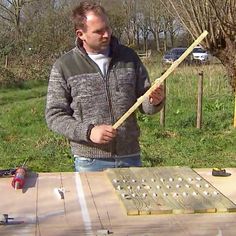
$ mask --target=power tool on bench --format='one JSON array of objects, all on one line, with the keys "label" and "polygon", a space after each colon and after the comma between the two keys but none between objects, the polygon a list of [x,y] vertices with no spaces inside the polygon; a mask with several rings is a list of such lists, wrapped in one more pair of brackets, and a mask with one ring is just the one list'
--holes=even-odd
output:
[{"label": "power tool on bench", "polygon": [[0,177],[9,177],[13,176],[13,178],[11,184],[14,189],[22,189],[24,186],[25,182],[25,178],[27,170],[25,166],[27,159],[26,159],[22,166],[17,168],[11,169],[6,169],[0,170]]}]

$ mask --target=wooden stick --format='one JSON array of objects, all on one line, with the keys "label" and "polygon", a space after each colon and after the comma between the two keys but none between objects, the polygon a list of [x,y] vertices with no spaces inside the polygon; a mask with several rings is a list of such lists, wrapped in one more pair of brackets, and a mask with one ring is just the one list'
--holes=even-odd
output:
[{"label": "wooden stick", "polygon": [[116,129],[132,114],[151,93],[165,80],[180,63],[191,53],[194,48],[195,47],[207,36],[208,32],[206,31],[204,31],[192,44],[183,54],[179,57],[161,77],[155,80],[154,84],[147,90],[145,94],[138,98],[135,104],[113,125],[114,130],[115,129]]}]

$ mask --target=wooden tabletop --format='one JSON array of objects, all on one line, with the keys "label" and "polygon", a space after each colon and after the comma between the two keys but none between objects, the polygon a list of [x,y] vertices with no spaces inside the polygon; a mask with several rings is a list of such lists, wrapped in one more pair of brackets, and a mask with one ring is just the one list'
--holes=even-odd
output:
[{"label": "wooden tabletop", "polygon": [[[8,224],[0,225],[0,235],[6,236],[15,235],[22,235],[26,236],[31,235],[53,236],[76,235],[124,235],[135,236],[174,235],[219,236],[223,235],[232,236],[236,235],[236,213],[173,214],[151,215],[127,216],[126,211],[122,204],[105,172],[95,172],[82,174],[74,173],[42,173],[30,175],[26,179],[26,184],[24,190],[14,190],[11,186],[11,178],[0,178],[0,185],[1,192],[0,197],[0,221],[3,214],[8,214],[9,219]],[[236,168],[226,168],[232,175],[228,177],[212,177],[210,169],[195,169],[198,173],[231,200],[236,204]]]}]

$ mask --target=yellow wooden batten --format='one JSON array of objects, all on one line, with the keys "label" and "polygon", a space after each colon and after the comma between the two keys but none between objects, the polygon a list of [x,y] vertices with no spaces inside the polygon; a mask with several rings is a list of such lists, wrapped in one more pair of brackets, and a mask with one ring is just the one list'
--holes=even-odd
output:
[{"label": "yellow wooden batten", "polygon": [[149,90],[147,90],[145,94],[137,99],[136,103],[113,125],[114,130],[115,129],[116,129],[130,116],[153,91],[163,82],[186,57],[191,53],[194,48],[195,47],[207,36],[208,32],[206,31],[204,31],[192,44],[177,60],[173,63],[170,67],[160,78],[156,79],[154,83]]}]

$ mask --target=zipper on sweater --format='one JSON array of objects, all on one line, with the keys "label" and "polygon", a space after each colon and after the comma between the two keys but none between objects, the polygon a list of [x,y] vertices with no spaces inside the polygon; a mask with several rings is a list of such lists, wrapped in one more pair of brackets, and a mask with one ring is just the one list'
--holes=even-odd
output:
[{"label": "zipper on sweater", "polygon": [[[113,108],[111,100],[111,96],[109,88],[109,77],[112,66],[112,60],[111,60],[105,77],[105,81],[107,94],[108,102],[110,110],[110,115],[112,124],[116,123],[115,122]],[[112,155],[115,155],[116,153],[116,141],[113,141],[112,144],[112,148],[111,146],[112,150],[111,151]]]},{"label": "zipper on sweater", "polygon": [[117,75],[116,69],[114,67],[114,71],[115,83],[116,91],[119,92],[118,80]]},{"label": "zipper on sweater", "polygon": [[[112,67],[112,58],[109,64],[107,72],[105,76],[102,73],[99,67],[92,59],[87,56],[86,55],[86,60],[92,65],[96,67],[105,83],[106,94],[108,101],[109,108],[110,114],[111,123],[114,124],[115,122],[112,104],[111,99],[111,95],[110,95],[108,79],[110,74],[110,71]],[[113,141],[112,144],[111,151],[112,155],[115,155],[116,153],[116,141]]]},{"label": "zipper on sweater", "polygon": [[96,67],[98,70],[101,76],[105,83],[106,94],[107,96],[109,106],[110,110],[110,116],[112,124],[114,124],[113,107],[112,109],[111,96],[109,90],[109,85],[108,80],[110,73],[110,72],[112,65],[112,58],[109,64],[107,72],[105,76],[102,73],[102,72],[99,67],[92,59],[87,56],[88,57],[86,57],[89,62],[93,64],[92,65],[96,66]]}]

